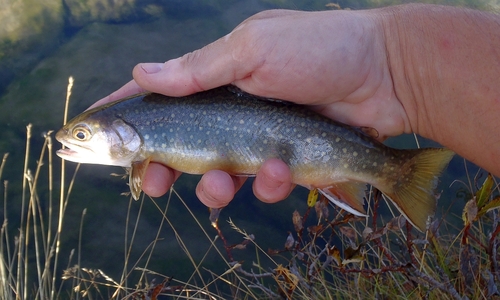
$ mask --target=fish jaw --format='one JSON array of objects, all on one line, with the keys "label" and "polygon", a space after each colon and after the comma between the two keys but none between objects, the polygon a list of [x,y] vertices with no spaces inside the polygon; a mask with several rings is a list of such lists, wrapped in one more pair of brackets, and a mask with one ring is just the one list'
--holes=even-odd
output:
[{"label": "fish jaw", "polygon": [[56,151],[56,154],[63,159],[74,162],[79,163],[93,164],[112,165],[116,166],[129,167],[131,162],[122,161],[118,161],[107,155],[102,151],[98,151],[96,152],[91,149],[87,148],[77,145],[73,145],[65,143],[61,143],[67,148],[60,149]]},{"label": "fish jaw", "polygon": [[[83,148],[73,147],[73,149],[71,148],[63,148],[56,151],[56,154],[62,159],[74,162],[81,163],[97,163],[99,162],[94,162],[99,160],[99,158],[95,153],[88,149]],[[66,147],[70,147],[68,145],[62,144]],[[77,150],[72,150],[74,149],[79,149]]]}]

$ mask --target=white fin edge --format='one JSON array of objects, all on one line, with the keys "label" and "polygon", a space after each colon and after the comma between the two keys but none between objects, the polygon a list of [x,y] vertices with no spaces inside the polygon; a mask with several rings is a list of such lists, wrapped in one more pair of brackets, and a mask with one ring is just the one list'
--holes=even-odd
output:
[{"label": "white fin edge", "polygon": [[354,215],[362,217],[368,217],[368,215],[364,213],[358,211],[347,205],[343,202],[338,199],[332,194],[327,191],[321,190],[323,189],[318,189],[319,192],[323,195],[330,201],[337,206]]}]

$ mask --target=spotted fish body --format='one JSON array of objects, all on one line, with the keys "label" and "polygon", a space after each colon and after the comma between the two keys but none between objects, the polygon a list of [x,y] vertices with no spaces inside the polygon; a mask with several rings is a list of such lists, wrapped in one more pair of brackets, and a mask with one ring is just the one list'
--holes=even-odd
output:
[{"label": "spotted fish body", "polygon": [[424,229],[428,217],[436,207],[433,192],[437,178],[454,154],[446,149],[397,150],[387,147],[355,128],[333,121],[302,106],[282,101],[273,101],[245,93],[232,86],[226,86],[184,97],[172,97],[151,93],[140,94],[89,110],[74,118],[57,133],[55,138],[70,149],[60,149],[57,154],[65,159],[85,163],[116,165],[131,168],[131,192],[137,199],[142,185],[142,178],[145,168],[150,161],[158,162],[186,173],[201,174],[213,169],[219,169],[234,175],[255,175],[263,162],[270,158],[280,158],[291,168],[293,182],[311,189],[316,188],[340,207],[358,215],[364,215],[363,200],[366,183],[372,184],[389,197],[400,211],[419,229]]}]

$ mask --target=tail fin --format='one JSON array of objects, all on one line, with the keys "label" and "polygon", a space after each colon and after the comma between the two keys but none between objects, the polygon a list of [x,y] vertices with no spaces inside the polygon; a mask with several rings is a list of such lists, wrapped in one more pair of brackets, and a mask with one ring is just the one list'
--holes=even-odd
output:
[{"label": "tail fin", "polygon": [[387,196],[388,196],[398,209],[415,227],[421,231],[425,231],[428,217],[434,213],[436,202],[434,193],[437,183],[437,179],[446,167],[455,153],[445,148],[428,148],[430,149],[408,150],[401,150],[414,152],[413,157],[410,159],[400,168],[401,172],[395,181],[391,182],[384,182],[376,187]]}]

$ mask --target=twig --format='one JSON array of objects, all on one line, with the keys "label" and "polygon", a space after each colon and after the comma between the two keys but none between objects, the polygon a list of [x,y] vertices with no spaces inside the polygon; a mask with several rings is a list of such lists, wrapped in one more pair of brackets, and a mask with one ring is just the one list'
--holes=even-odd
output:
[{"label": "twig", "polygon": [[327,243],[324,248],[314,259],[311,263],[308,269],[309,269],[308,273],[308,277],[316,275],[318,272],[317,268],[317,263],[322,255],[327,252],[328,248],[329,250],[329,246]]},{"label": "twig", "polygon": [[250,277],[254,279],[269,277],[272,277],[274,274],[271,272],[256,274],[252,272],[245,271],[241,266],[236,267],[235,270],[236,271],[244,275],[245,276]]},{"label": "twig", "polygon": [[373,189],[373,197],[374,201],[373,210],[372,227],[373,231],[376,231],[377,229],[377,214],[380,202],[381,193],[378,189],[374,188]]},{"label": "twig", "polygon": [[444,283],[440,283],[435,279],[428,275],[422,272],[417,269],[414,269],[413,272],[417,277],[418,279],[422,279],[434,287],[439,289],[450,294],[454,299],[463,300],[468,299],[466,296],[462,297],[459,294],[456,290],[450,283],[450,281],[447,275],[438,267],[437,268],[437,269],[439,273],[442,278]]}]

